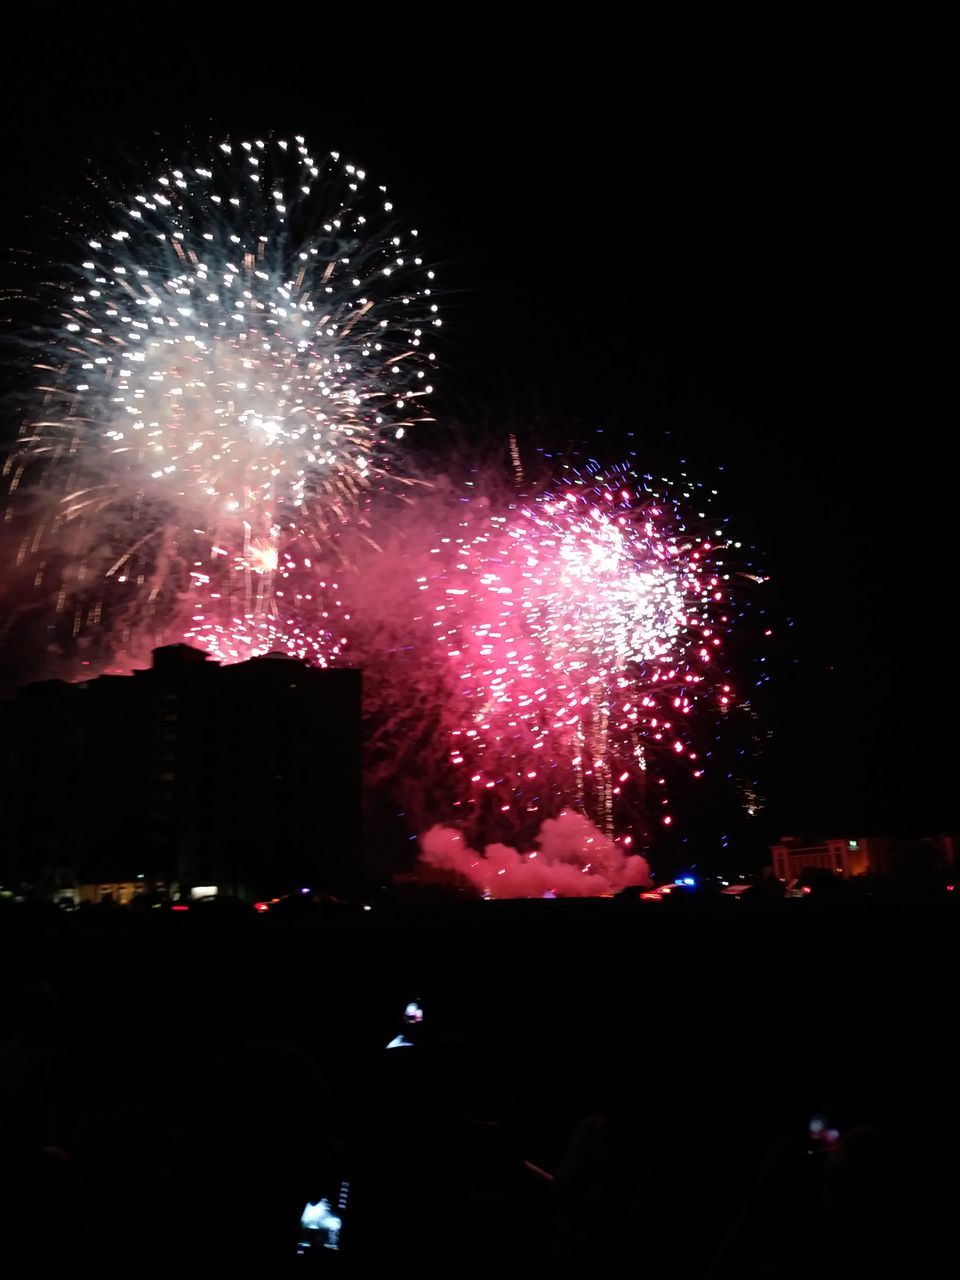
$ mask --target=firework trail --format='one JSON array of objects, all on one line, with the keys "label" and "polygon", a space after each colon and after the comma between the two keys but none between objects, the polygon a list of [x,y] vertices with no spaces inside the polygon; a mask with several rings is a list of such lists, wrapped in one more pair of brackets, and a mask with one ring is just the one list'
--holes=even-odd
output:
[{"label": "firework trail", "polygon": [[325,665],[345,642],[336,576],[338,532],[359,517],[368,491],[380,485],[391,450],[412,424],[426,419],[437,317],[432,271],[423,263],[415,230],[399,231],[385,190],[335,153],[320,157],[296,137],[220,144],[207,156],[157,174],[139,190],[119,199],[86,244],[57,305],[62,320],[41,363],[40,412],[30,415],[8,464],[7,537],[14,539],[12,586],[23,609],[24,589],[61,644],[109,650],[143,624],[152,644],[184,638],[222,660],[233,661],[278,648]]}]

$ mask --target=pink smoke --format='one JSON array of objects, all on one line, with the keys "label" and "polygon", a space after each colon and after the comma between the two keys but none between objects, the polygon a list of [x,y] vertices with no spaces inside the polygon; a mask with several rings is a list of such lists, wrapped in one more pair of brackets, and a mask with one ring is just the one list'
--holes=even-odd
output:
[{"label": "pink smoke", "polygon": [[455,873],[492,898],[542,897],[548,893],[559,897],[597,896],[612,893],[630,885],[648,885],[651,881],[649,865],[643,856],[625,853],[623,847],[607,837],[582,814],[565,808],[556,819],[545,819],[536,840],[539,849],[525,854],[503,844],[489,844],[482,855],[469,847],[460,831],[437,824],[420,837],[422,864]]}]

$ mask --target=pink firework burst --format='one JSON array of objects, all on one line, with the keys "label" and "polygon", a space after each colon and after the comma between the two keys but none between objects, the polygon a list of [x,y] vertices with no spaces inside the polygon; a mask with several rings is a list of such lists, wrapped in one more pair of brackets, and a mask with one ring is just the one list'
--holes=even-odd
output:
[{"label": "pink firework burst", "polygon": [[479,504],[466,504],[460,526],[431,549],[433,563],[418,585],[427,593],[434,640],[458,682],[448,759],[466,781],[460,807],[483,832],[533,827],[574,801],[609,835],[648,834],[648,823],[673,824],[666,786],[667,761],[685,761],[696,777],[702,770],[691,721],[698,704],[707,700],[723,711],[735,697],[721,667],[722,639],[728,623],[722,537],[689,530],[675,501],[652,492],[647,481],[623,469],[599,474],[568,472],[566,481],[536,499],[494,514]]}]

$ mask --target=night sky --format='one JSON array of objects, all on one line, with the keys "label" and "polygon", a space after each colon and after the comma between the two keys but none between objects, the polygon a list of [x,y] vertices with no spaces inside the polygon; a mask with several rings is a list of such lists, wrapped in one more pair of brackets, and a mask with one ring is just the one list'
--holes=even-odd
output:
[{"label": "night sky", "polygon": [[936,70],[921,75],[893,39],[833,30],[829,40],[773,37],[763,69],[748,59],[749,33],[724,32],[736,55],[704,33],[698,45],[578,31],[523,47],[503,32],[450,34],[449,44],[413,10],[354,32],[363,17],[340,14],[334,34],[298,6],[279,9],[273,34],[268,11],[209,5],[175,20],[160,12],[137,34],[118,21],[130,9],[106,4],[73,30],[8,45],[3,77],[6,178],[17,194],[2,209],[4,243],[30,247],[32,202],[72,200],[90,161],[106,170],[135,157],[156,130],[164,144],[223,132],[300,130],[318,147],[348,151],[389,186],[402,215],[416,220],[446,294],[440,411],[500,452],[508,430],[532,449],[547,425],[561,439],[601,437],[611,462],[629,441],[670,474],[684,457],[694,475],[721,476],[721,503],[744,540],[761,546],[773,581],[765,594],[773,680],[763,708],[769,730],[764,835],[932,831],[956,823],[954,788],[953,474],[946,456],[955,398],[946,388],[946,115]]}]

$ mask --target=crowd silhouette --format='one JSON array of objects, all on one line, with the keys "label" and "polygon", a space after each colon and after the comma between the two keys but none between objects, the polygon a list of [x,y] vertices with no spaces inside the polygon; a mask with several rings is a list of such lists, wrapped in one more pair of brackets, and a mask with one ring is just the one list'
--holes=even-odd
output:
[{"label": "crowd silhouette", "polygon": [[[523,993],[517,937],[502,936],[479,955],[459,943],[445,979],[441,945],[451,932],[441,913],[425,922],[403,921],[336,996],[336,953],[350,944],[346,926],[317,945],[316,970],[304,973],[315,944],[308,927],[277,926],[269,941],[205,922],[203,935],[136,939],[134,917],[66,937],[60,924],[38,941],[23,933],[7,951],[0,1049],[0,1093],[5,1107],[0,1175],[0,1269],[5,1276],[376,1276],[410,1268],[422,1276],[489,1276],[508,1266],[529,1275],[770,1280],[952,1275],[958,1140],[947,1061],[933,1052],[952,1028],[953,1009],[918,997],[917,973],[860,974],[869,1015],[844,1038],[829,1015],[788,1042],[777,1034],[784,1013],[755,1000],[747,1020],[728,1016],[737,967],[727,958],[723,977],[703,972],[697,1007],[664,996],[672,975],[638,990],[623,980],[633,939],[620,936],[620,969],[610,970],[611,954],[544,957]],[[399,936],[416,927],[426,936],[400,976],[380,966]],[[341,1222],[335,1239],[300,1225],[304,1208],[326,1199]],[[432,954],[436,967],[422,1022],[403,1011]],[[490,997],[474,1018],[450,1014],[482,986]],[[828,949],[812,979],[813,1003],[838,955]],[[510,984],[511,1016],[497,1025],[496,985]],[[767,964],[786,966],[785,955],[755,936]],[[572,915],[563,926],[571,949],[586,947]],[[695,965],[710,960],[710,939],[700,937]],[[903,1057],[890,1057],[889,1045],[904,1037],[911,1047]],[[847,938],[843,954],[850,963],[861,952]]]}]

